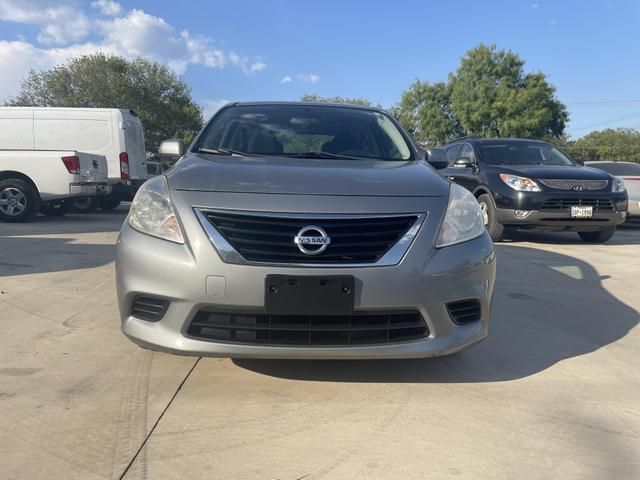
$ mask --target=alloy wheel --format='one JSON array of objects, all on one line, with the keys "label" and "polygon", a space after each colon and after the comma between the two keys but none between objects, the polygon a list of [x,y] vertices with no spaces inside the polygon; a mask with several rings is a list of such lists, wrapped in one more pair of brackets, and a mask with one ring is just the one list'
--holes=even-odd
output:
[{"label": "alloy wheel", "polygon": [[27,206],[27,198],[22,191],[13,187],[8,187],[0,191],[0,211],[9,216],[18,216],[26,210]]}]

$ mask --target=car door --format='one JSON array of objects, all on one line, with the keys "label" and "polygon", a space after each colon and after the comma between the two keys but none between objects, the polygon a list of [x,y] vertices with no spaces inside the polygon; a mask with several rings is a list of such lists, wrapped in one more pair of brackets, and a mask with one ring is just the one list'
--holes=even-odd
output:
[{"label": "car door", "polygon": [[[478,176],[478,163],[472,146],[468,142],[461,145],[453,145],[451,151],[451,156],[448,149],[447,152],[450,163],[444,174],[448,179],[452,180],[471,191],[475,190],[479,183]],[[470,159],[471,166],[456,166],[456,162],[462,159]],[[453,147],[461,147],[454,150]]]}]

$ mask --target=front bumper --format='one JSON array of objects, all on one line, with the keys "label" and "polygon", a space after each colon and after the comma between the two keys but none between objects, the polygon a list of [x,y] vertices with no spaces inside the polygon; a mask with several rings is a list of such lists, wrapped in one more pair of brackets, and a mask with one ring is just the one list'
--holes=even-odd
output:
[{"label": "front bumper", "polygon": [[622,211],[601,213],[596,212],[591,219],[572,218],[569,211],[555,212],[548,212],[532,210],[523,218],[517,217],[515,210],[509,209],[497,209],[497,219],[502,224],[517,228],[556,231],[593,231],[601,229],[605,227],[615,226],[624,222],[626,218],[626,212]]},{"label": "front bumper", "polygon": [[108,186],[106,182],[86,182],[82,183],[74,183],[69,185],[70,192],[70,196],[74,197],[77,196],[88,196],[105,195],[108,191]]},{"label": "front bumper", "polygon": [[[411,358],[444,355],[461,350],[483,339],[487,334],[495,275],[495,255],[492,242],[486,234],[468,242],[440,249],[429,248],[437,224],[420,233],[399,265],[387,267],[326,268],[274,267],[227,264],[222,262],[202,229],[189,231],[190,245],[179,245],[138,233],[125,223],[118,240],[116,262],[117,289],[123,333],[134,342],[146,348],[184,355],[230,357],[332,359],[381,358]],[[353,275],[355,279],[355,311],[418,310],[430,329],[427,337],[406,342],[351,346],[268,346],[219,342],[190,338],[185,333],[191,320],[200,309],[214,307],[239,311],[243,309],[259,310],[264,307],[264,280],[266,275],[274,273],[288,275]],[[163,318],[154,323],[130,315],[133,298],[140,293],[168,299],[170,304]],[[454,324],[445,306],[448,302],[475,298],[481,305],[481,319],[465,325]],[[207,291],[208,276],[224,277],[224,288]]]}]

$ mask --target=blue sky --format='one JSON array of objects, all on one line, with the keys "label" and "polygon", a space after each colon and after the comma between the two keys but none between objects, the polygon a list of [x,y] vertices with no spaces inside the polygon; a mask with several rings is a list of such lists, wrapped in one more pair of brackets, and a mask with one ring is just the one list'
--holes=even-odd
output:
[{"label": "blue sky", "polygon": [[16,93],[20,80],[30,68],[47,68],[74,55],[99,50],[132,57],[140,55],[168,64],[192,86],[194,98],[210,113],[224,101],[266,99],[286,100],[299,98],[303,93],[365,97],[386,107],[394,103],[414,80],[443,81],[456,68],[463,53],[482,42],[513,50],[526,60],[526,70],[542,70],[557,88],[557,96],[572,112],[568,132],[577,138],[594,129],[622,126],[640,128],[640,2],[628,0],[430,1],[297,1],[289,0],[253,1],[154,1],[0,0],[0,102]]}]

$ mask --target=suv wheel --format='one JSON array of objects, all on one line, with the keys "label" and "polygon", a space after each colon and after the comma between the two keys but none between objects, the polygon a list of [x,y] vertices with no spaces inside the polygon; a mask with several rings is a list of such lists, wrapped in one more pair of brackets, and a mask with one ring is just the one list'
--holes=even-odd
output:
[{"label": "suv wheel", "polygon": [[0,220],[7,222],[23,222],[27,221],[37,213],[40,201],[39,194],[33,185],[20,179],[9,179],[0,180]]},{"label": "suv wheel", "polygon": [[483,214],[484,222],[488,232],[494,242],[498,242],[503,239],[505,227],[497,219],[496,208],[492,197],[487,194],[483,194],[478,197],[478,201]]},{"label": "suv wheel", "polygon": [[616,226],[610,227],[598,231],[586,232],[578,232],[578,234],[583,241],[590,243],[603,243],[609,240],[614,234],[616,230]]},{"label": "suv wheel", "polygon": [[75,197],[72,202],[72,211],[79,213],[90,213],[95,212],[98,208],[100,200],[95,196],[93,197]]}]

